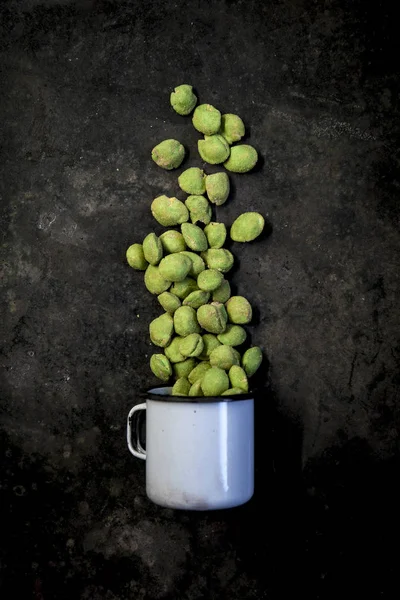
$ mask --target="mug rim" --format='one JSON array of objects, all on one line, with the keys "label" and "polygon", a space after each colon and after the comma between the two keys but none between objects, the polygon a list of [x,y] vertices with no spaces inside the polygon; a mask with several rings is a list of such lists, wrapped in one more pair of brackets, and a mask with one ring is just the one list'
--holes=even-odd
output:
[{"label": "mug rim", "polygon": [[141,393],[146,399],[148,399],[156,401],[186,403],[209,403],[230,402],[248,400],[254,400],[256,395],[261,390],[254,390],[251,392],[232,395],[232,397],[226,396],[175,396],[170,393],[157,393],[156,390],[172,390],[172,386],[156,386]]}]

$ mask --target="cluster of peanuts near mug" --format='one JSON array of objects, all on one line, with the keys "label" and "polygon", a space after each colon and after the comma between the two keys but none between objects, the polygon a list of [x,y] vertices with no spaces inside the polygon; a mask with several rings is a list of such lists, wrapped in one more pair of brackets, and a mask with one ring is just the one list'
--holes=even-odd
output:
[{"label": "cluster of peanuts near mug", "polygon": [[[151,342],[165,351],[151,355],[150,368],[156,377],[166,384],[174,380],[171,395],[196,397],[225,396],[247,393],[249,389],[248,379],[254,375],[262,361],[261,347],[252,346],[241,355],[237,348],[246,341],[247,335],[244,326],[252,320],[252,307],[244,296],[232,296],[229,281],[224,277],[234,265],[234,258],[231,252],[223,246],[228,235],[225,224],[212,221],[212,205],[220,206],[227,201],[230,191],[230,181],[227,173],[223,171],[207,175],[201,168],[191,167],[182,172],[178,179],[179,188],[189,195],[185,201],[163,195],[154,199],[151,205],[152,214],[158,223],[166,227],[180,227],[180,231],[171,228],[159,236],[149,233],[141,243],[133,243],[126,252],[127,263],[134,269],[144,271],[144,283],[150,293],[155,294],[165,312],[150,323],[149,329]],[[257,150],[248,144],[237,144],[245,134],[245,127],[241,118],[233,114],[223,114],[209,103],[196,106],[197,98],[191,85],[185,84],[176,87],[170,96],[170,103],[175,112],[183,116],[192,115],[192,124],[205,138],[198,141],[198,151],[203,161],[213,165],[220,164],[229,172],[244,173],[253,169],[258,159]],[[244,212],[230,226],[229,237],[236,242],[252,242],[262,233],[265,221],[262,215],[256,212]],[[184,146],[176,139],[166,139],[152,149],[152,159],[161,168],[171,170],[179,167],[186,156]]]}]

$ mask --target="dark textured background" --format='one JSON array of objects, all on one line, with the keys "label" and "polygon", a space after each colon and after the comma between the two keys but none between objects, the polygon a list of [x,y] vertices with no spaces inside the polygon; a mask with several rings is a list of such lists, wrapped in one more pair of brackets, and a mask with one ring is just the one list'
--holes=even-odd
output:
[{"label": "dark textured background", "polygon": [[[11,0],[1,3],[0,53],[2,285],[1,482],[0,590],[5,597],[98,600],[175,600],[284,598],[292,586],[309,598],[348,597],[392,598],[399,551],[388,545],[397,531],[399,423],[399,193],[400,189],[397,24],[390,3],[376,2],[369,11],[361,0],[181,1],[126,1]],[[232,248],[241,263],[233,281],[258,309],[258,322],[250,328],[254,342],[262,345],[270,362],[270,391],[257,408],[257,492],[249,505],[226,512],[192,514],[161,509],[146,501],[143,465],[128,454],[124,438],[125,417],[139,390],[150,384],[148,323],[157,313],[157,302],[146,293],[141,276],[123,262],[126,247],[157,227],[148,208],[153,197],[177,192],[176,174],[162,171],[148,158],[151,148],[165,137],[176,137],[192,150],[184,166],[200,165],[194,143],[197,137],[189,121],[171,112],[168,99],[172,87],[183,82],[193,83],[201,100],[242,116],[264,161],[253,174],[233,176],[235,192],[217,216],[228,224],[243,210],[259,210],[269,219],[273,232],[257,243]]]}]

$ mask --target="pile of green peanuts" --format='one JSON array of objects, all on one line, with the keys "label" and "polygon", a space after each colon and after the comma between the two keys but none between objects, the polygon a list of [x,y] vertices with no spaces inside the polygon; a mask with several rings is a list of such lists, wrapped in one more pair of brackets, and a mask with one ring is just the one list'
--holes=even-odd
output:
[{"label": "pile of green peanuts", "polygon": [[[229,281],[225,276],[234,266],[234,256],[224,245],[228,235],[225,224],[212,221],[212,205],[220,206],[227,201],[230,191],[230,181],[227,173],[223,171],[207,175],[201,168],[191,167],[182,172],[178,179],[178,185],[188,196],[184,202],[175,197],[159,196],[151,202],[151,212],[157,222],[168,229],[159,236],[150,232],[141,243],[133,243],[126,252],[127,263],[134,269],[144,271],[144,283],[149,292],[155,295],[164,312],[150,323],[149,330],[151,343],[163,350],[150,356],[150,369],[156,377],[166,383],[173,383],[172,396],[227,396],[249,392],[249,380],[261,365],[263,351],[257,346],[250,347],[241,354],[237,348],[246,342],[247,334],[244,326],[252,321],[252,307],[244,296],[232,296]],[[195,128],[204,135],[204,140],[198,140],[198,150],[203,161],[213,164],[222,163],[227,170],[237,173],[249,172],[255,165],[258,158],[257,151],[250,145],[230,146],[242,138],[245,132],[243,121],[236,115],[222,113],[208,103],[196,107],[197,101],[192,86],[184,84],[175,88],[170,97],[171,106],[179,115],[189,115],[194,110],[192,121]],[[238,216],[230,227],[229,236],[235,242],[251,242],[261,234],[265,224],[263,216],[256,212],[245,212]],[[185,148],[177,140],[169,139],[158,144],[152,151],[152,158],[157,165],[168,170],[180,167],[185,155]]]},{"label": "pile of green peanuts", "polygon": [[[198,140],[198,151],[203,161],[210,164],[222,164],[229,171],[237,173],[244,173],[250,171],[257,164],[258,154],[255,148],[247,144],[234,144],[240,141],[245,134],[245,127],[241,118],[237,115],[228,113],[223,114],[216,108],[210,104],[201,104],[196,107],[197,98],[191,85],[183,84],[175,88],[170,97],[171,106],[178,114],[186,116],[193,112],[192,121],[193,125],[197,131],[204,135],[204,139]],[[157,165],[165,169],[170,170],[180,166],[185,156],[184,146],[176,139],[166,139],[152,149],[152,158]],[[193,194],[197,192],[187,192]]]}]

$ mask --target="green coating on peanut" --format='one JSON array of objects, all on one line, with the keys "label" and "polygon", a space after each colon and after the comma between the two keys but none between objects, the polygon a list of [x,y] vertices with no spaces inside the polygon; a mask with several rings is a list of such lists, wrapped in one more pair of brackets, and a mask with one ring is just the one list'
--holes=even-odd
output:
[{"label": "green coating on peanut", "polygon": [[151,211],[154,218],[162,225],[166,227],[179,225],[188,221],[189,217],[189,212],[183,202],[174,197],[169,198],[165,194],[154,199],[151,205]]},{"label": "green coating on peanut", "polygon": [[170,93],[170,103],[173,109],[180,115],[185,116],[190,114],[196,105],[197,101],[197,97],[193,92],[192,86],[188,84],[182,84],[174,88],[174,92]]},{"label": "green coating on peanut", "polygon": [[171,288],[170,291],[181,299],[185,299],[191,292],[198,290],[198,287],[196,281],[190,277],[186,277],[183,281],[174,283]]},{"label": "green coating on peanut", "polygon": [[231,396],[241,394],[243,393],[243,390],[239,388],[230,388],[221,394],[221,396]]},{"label": "green coating on peanut", "polygon": [[202,328],[211,333],[219,334],[225,331],[227,322],[227,314],[224,305],[219,303],[211,303],[199,307],[197,311],[197,319]]},{"label": "green coating on peanut", "polygon": [[192,307],[188,306],[181,306],[176,310],[174,314],[173,323],[175,330],[177,334],[182,336],[186,336],[192,333],[200,333],[200,327],[197,318],[196,311]]},{"label": "green coating on peanut", "polygon": [[205,193],[206,189],[206,176],[203,170],[197,167],[190,167],[181,173],[181,174],[178,178],[178,183],[180,188],[184,191],[189,194],[197,195],[201,195]]},{"label": "green coating on peanut", "polygon": [[229,250],[221,248],[219,249],[211,248],[204,252],[203,252],[201,256],[206,263],[209,268],[218,270],[224,273],[228,272],[233,266],[234,262],[234,258],[232,254]]},{"label": "green coating on peanut", "polygon": [[250,171],[256,164],[258,159],[258,155],[256,149],[249,145],[241,144],[243,145],[233,146],[232,145],[229,158],[224,163],[224,167],[228,170],[232,172],[239,173],[244,173]]},{"label": "green coating on peanut", "polygon": [[173,230],[168,230],[160,235],[159,238],[161,242],[163,248],[164,254],[170,254],[180,252],[186,250],[186,244],[182,235],[180,232]]},{"label": "green coating on peanut", "polygon": [[229,195],[230,189],[230,184],[228,175],[224,172],[219,172],[214,174],[208,175],[205,182],[207,195],[209,200],[214,204],[218,206],[223,205],[226,201]]},{"label": "green coating on peanut", "polygon": [[225,242],[227,234],[225,223],[211,222],[203,229],[205,234],[210,248],[217,249],[221,249]]},{"label": "green coating on peanut", "polygon": [[199,358],[201,360],[209,360],[210,355],[213,350],[221,345],[215,334],[207,333],[202,336],[203,342],[203,351]]},{"label": "green coating on peanut", "polygon": [[218,335],[218,339],[222,344],[230,346],[237,346],[243,344],[247,337],[247,334],[244,328],[239,325],[228,324],[226,328],[225,332]]},{"label": "green coating on peanut", "polygon": [[157,299],[166,312],[172,314],[176,311],[175,310],[181,306],[181,302],[179,298],[175,295],[169,292],[164,292],[158,295]]},{"label": "green coating on peanut", "polygon": [[183,301],[183,305],[191,306],[192,308],[197,309],[208,302],[210,298],[210,293],[206,292],[202,290],[196,290],[188,295]]},{"label": "green coating on peanut", "polygon": [[252,308],[250,304],[247,299],[242,296],[232,296],[226,303],[225,305],[228,316],[230,322],[236,324],[246,324],[250,322],[252,318]]},{"label": "green coating on peanut", "polygon": [[222,273],[214,269],[206,269],[200,273],[197,279],[197,284],[200,289],[209,292],[216,290],[221,284],[224,278]]},{"label": "green coating on peanut", "polygon": [[230,297],[231,295],[231,289],[230,284],[228,280],[224,279],[219,287],[213,292],[212,297],[212,301],[215,302],[225,303]]},{"label": "green coating on peanut", "polygon": [[177,379],[177,380],[172,388],[171,393],[171,395],[176,396],[187,396],[189,392],[191,386],[187,378],[182,377],[182,378]]},{"label": "green coating on peanut", "polygon": [[191,221],[194,225],[198,221],[202,223],[207,224],[211,221],[212,215],[212,208],[208,200],[204,196],[198,195],[191,195],[186,199],[185,204],[189,211]]},{"label": "green coating on peanut", "polygon": [[197,381],[201,381],[204,376],[204,375],[211,367],[210,363],[208,362],[201,362],[192,370],[188,377],[190,383],[193,384]]},{"label": "green coating on peanut", "polygon": [[163,250],[161,242],[155,233],[150,233],[144,238],[143,243],[143,251],[145,259],[152,265],[154,266],[158,264],[162,258],[163,254]]},{"label": "green coating on peanut", "polygon": [[167,356],[171,363],[176,363],[181,362],[185,360],[185,356],[181,354],[179,349],[180,343],[183,338],[180,336],[174,336],[169,345],[164,349],[165,355]]},{"label": "green coating on peanut", "polygon": [[150,293],[158,295],[167,290],[170,286],[171,282],[163,278],[159,271],[159,267],[151,265],[149,265],[145,272],[144,278],[144,282],[146,287]]},{"label": "green coating on peanut", "polygon": [[173,334],[174,328],[174,321],[172,316],[168,313],[164,313],[164,314],[158,317],[151,322],[149,326],[150,338],[153,344],[162,347],[166,347],[170,342]]},{"label": "green coating on peanut", "polygon": [[232,347],[232,349],[237,359],[238,364],[240,365],[241,361],[241,356],[239,351],[234,347]]},{"label": "green coating on peanut", "polygon": [[185,250],[181,253],[190,258],[192,262],[192,266],[189,272],[189,276],[197,278],[200,272],[201,272],[206,268],[203,260],[199,255],[194,252]]},{"label": "green coating on peanut", "polygon": [[228,389],[230,384],[228,376],[224,370],[217,367],[211,367],[204,375],[203,380],[202,378],[201,386],[204,396],[219,396]]},{"label": "green coating on peanut", "polygon": [[152,159],[157,165],[166,170],[171,170],[180,166],[185,156],[185,150],[182,144],[178,141],[174,139],[168,139],[163,141],[154,147],[151,153]]},{"label": "green coating on peanut", "polygon": [[221,122],[221,114],[219,110],[209,104],[200,104],[195,110],[193,114],[192,121],[193,125],[197,131],[206,135],[212,135],[218,132],[220,128]]},{"label": "green coating on peanut", "polygon": [[246,373],[248,378],[254,375],[260,366],[263,358],[261,349],[257,345],[248,349],[244,354],[242,358],[242,366]]},{"label": "green coating on peanut", "polygon": [[247,212],[241,214],[233,223],[230,230],[230,235],[231,239],[237,242],[249,242],[254,240],[262,233],[265,222],[264,217],[260,214],[256,212]]},{"label": "green coating on peanut", "polygon": [[187,336],[181,340],[179,347],[180,353],[187,357],[198,357],[202,353],[204,345],[201,334],[194,333]]},{"label": "green coating on peanut", "polygon": [[175,378],[178,379],[183,377],[187,378],[190,373],[194,368],[198,362],[193,358],[188,358],[183,361],[173,364],[172,368]]},{"label": "green coating on peanut", "polygon": [[230,154],[230,149],[228,144],[222,136],[218,135],[212,135],[206,139],[198,141],[198,151],[202,159],[206,162],[210,164],[217,164],[224,163],[228,158]]},{"label": "green coating on peanut", "polygon": [[170,362],[167,357],[163,354],[153,354],[150,359],[150,366],[151,370],[156,377],[161,380],[165,382],[169,380],[172,375],[172,368]]},{"label": "green coating on peanut", "polygon": [[213,350],[210,354],[210,363],[212,367],[218,367],[227,371],[234,365],[238,365],[239,362],[231,346],[221,345]]},{"label": "green coating on peanut", "polygon": [[159,269],[162,276],[166,279],[170,281],[175,282],[183,281],[187,276],[192,265],[191,259],[180,253],[175,253],[168,255],[162,259],[159,265]]},{"label": "green coating on peanut", "polygon": [[204,251],[208,248],[208,244],[207,239],[202,229],[196,225],[189,223],[183,223],[181,226],[181,231],[187,245],[190,249],[199,252]]},{"label": "green coating on peanut", "polygon": [[201,386],[201,380],[197,380],[191,387],[189,391],[189,396],[197,396],[201,397],[204,396]]},{"label": "green coating on peanut", "polygon": [[242,120],[238,115],[229,113],[221,115],[221,126],[219,132],[226,140],[230,144],[234,143],[240,140],[245,134],[245,128],[244,124]]},{"label": "green coating on peanut", "polygon": [[247,377],[245,372],[243,368],[237,365],[233,365],[229,371],[229,376],[230,382],[232,387],[241,389],[245,393],[249,391],[249,386]]},{"label": "green coating on peanut", "polygon": [[135,269],[145,271],[149,263],[147,261],[144,256],[143,248],[142,244],[135,243],[128,247],[126,254],[126,259],[130,267]]}]

